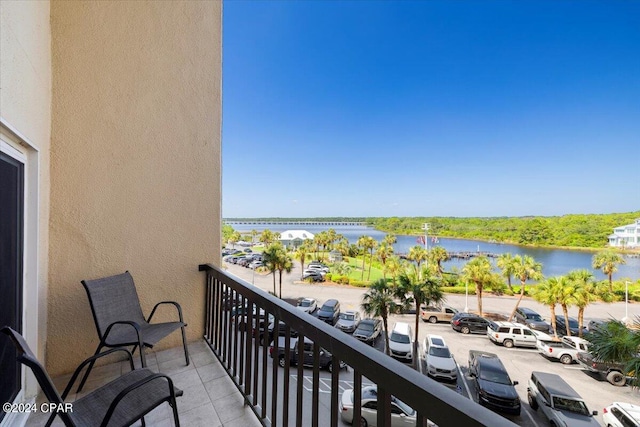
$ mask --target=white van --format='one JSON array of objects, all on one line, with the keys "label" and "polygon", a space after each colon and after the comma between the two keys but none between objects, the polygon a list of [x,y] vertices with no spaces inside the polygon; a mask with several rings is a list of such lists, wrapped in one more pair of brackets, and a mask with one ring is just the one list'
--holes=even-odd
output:
[{"label": "white van", "polygon": [[411,328],[408,323],[398,322],[394,326],[389,337],[389,347],[391,356],[406,362],[413,362],[413,336]]}]

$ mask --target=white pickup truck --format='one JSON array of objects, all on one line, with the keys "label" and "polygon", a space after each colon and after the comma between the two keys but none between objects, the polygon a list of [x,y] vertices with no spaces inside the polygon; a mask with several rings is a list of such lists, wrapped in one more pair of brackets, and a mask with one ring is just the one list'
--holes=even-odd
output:
[{"label": "white pickup truck", "polygon": [[587,352],[588,348],[589,342],[579,337],[565,336],[559,341],[545,341],[539,340],[537,343],[537,349],[541,354],[550,359],[554,359],[558,360],[564,364],[571,364],[575,362],[577,363],[577,354],[580,352]]}]

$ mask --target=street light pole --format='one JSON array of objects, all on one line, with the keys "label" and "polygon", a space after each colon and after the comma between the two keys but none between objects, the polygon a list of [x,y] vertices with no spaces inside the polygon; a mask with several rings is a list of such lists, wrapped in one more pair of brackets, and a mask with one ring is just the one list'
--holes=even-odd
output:
[{"label": "street light pole", "polygon": [[468,281],[465,281],[465,305],[464,312],[467,313],[468,313],[469,310],[468,305]]},{"label": "street light pole", "polygon": [[630,282],[629,281],[625,281],[625,316],[622,320],[624,324],[625,323],[626,324],[628,320],[628,286]]}]

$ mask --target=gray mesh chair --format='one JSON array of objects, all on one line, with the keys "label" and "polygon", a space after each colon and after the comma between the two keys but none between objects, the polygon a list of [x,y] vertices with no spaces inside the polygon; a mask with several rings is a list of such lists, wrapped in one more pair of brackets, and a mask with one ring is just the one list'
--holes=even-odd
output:
[{"label": "gray mesh chair", "polygon": [[[133,346],[132,354],[138,347],[142,366],[146,368],[146,363],[144,347],[152,348],[156,343],[176,330],[181,328],[184,352],[187,366],[190,363],[185,333],[186,325],[183,320],[181,307],[178,303],[171,301],[164,301],[155,305],[148,318],[144,318],[132,276],[128,271],[122,274],[93,280],[83,280],[82,283],[87,293],[100,342],[96,350],[97,355],[103,347],[122,347]],[[150,323],[158,307],[164,304],[174,305],[177,310],[179,321],[160,323]],[[80,392],[93,366],[92,361],[77,391]]]},{"label": "gray mesh chair", "polygon": [[180,427],[176,401],[176,396],[183,395],[182,391],[174,387],[171,378],[163,374],[155,373],[147,369],[134,369],[132,354],[126,349],[111,349],[93,356],[86,360],[76,369],[62,395],[59,394],[45,369],[36,358],[21,335],[12,329],[5,326],[0,330],[10,337],[17,350],[17,361],[31,369],[48,401],[57,408],[61,408],[80,372],[90,363],[101,357],[116,352],[124,352],[128,355],[131,371],[78,399],[73,402],[71,411],[52,412],[46,426],[50,425],[58,415],[66,426],[93,426],[110,427],[129,426],[139,420],[145,425],[144,416],[162,403],[168,402],[172,408],[175,426]]}]

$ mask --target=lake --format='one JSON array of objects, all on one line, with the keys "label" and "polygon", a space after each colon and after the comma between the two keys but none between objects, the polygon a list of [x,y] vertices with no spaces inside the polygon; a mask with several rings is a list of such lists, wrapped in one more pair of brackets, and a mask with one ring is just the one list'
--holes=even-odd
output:
[{"label": "lake", "polygon": [[[586,269],[592,271],[598,281],[607,278],[601,271],[591,269],[592,257],[595,252],[576,251],[560,249],[523,247],[518,245],[494,243],[463,239],[440,238],[437,245],[443,247],[449,252],[474,252],[478,251],[496,254],[508,253],[532,256],[535,260],[543,265],[543,274],[547,277],[564,275],[570,271],[578,269]],[[301,228],[314,234],[332,228],[338,233],[346,237],[350,243],[356,243],[359,237],[366,235],[373,237],[376,241],[381,241],[387,233],[369,227],[361,226],[328,226],[306,225]],[[640,258],[625,257],[626,264],[618,266],[618,270],[613,276],[614,280],[629,279],[633,281],[640,279]],[[255,229],[260,232],[265,229],[269,229],[275,232],[282,232],[297,227],[283,224],[233,224],[234,229],[242,233],[248,232]],[[398,235],[394,249],[396,253],[408,253],[409,248],[418,244],[417,236]],[[446,270],[456,267],[461,269],[467,261],[458,259],[453,259],[443,264]],[[429,239],[429,247],[434,246],[433,242]],[[495,265],[495,259],[491,260]]]}]

